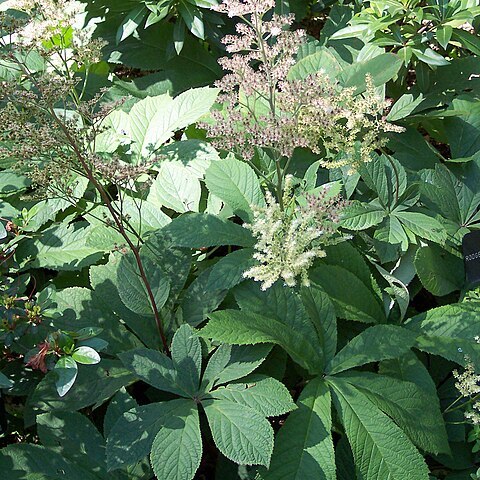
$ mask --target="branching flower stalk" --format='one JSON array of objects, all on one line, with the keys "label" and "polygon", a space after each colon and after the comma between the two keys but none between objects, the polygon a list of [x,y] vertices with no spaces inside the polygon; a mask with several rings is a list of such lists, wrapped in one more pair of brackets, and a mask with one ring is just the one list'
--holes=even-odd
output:
[{"label": "branching flower stalk", "polygon": [[[399,127],[388,123],[382,115],[388,103],[377,96],[372,78],[366,76],[366,92],[362,95],[357,95],[354,88],[344,88],[323,70],[306,76],[291,73],[291,67],[295,64],[297,54],[306,37],[304,30],[289,31],[295,16],[274,14],[267,20],[270,11],[275,5],[274,0],[226,0],[214,9],[232,17],[239,16],[243,22],[236,25],[237,35],[228,35],[222,40],[231,56],[220,59],[220,64],[228,73],[216,84],[223,92],[219,99],[224,108],[212,113],[213,123],[204,125],[217,148],[232,151],[249,164],[264,178],[268,187],[275,192],[280,208],[284,209],[283,201],[284,183],[295,147],[307,148],[320,155],[322,165],[331,168],[348,165],[352,171],[360,164],[371,160],[371,153],[386,144],[385,132],[404,130]],[[254,163],[254,152],[263,149],[270,153],[275,165],[275,171],[264,173]]]},{"label": "branching flower stalk", "polygon": [[[23,0],[15,2],[13,7],[31,14],[30,21],[25,23],[3,13],[0,21],[0,57],[18,68],[18,77],[11,81],[3,81],[0,97],[0,116],[3,126],[1,138],[7,147],[0,147],[0,157],[16,158],[20,161],[31,160],[38,168],[32,168],[48,187],[51,180],[62,182],[62,171],[64,179],[74,172],[87,178],[100,196],[111,217],[111,224],[120,234],[132,252],[153,313],[164,351],[169,352],[168,344],[161,316],[142,262],[139,250],[140,235],[129,223],[123,214],[122,205],[116,206],[113,198],[102,183],[101,178],[111,178],[114,182],[120,178],[134,179],[147,170],[144,166],[123,165],[114,159],[111,166],[96,154],[94,148],[95,138],[101,131],[101,122],[117,105],[111,105],[98,109],[97,105],[101,95],[88,102],[82,101],[89,67],[98,61],[102,42],[90,40],[80,33],[80,42],[76,44],[68,39],[77,9],[76,3],[65,0],[47,0],[29,1]],[[40,53],[46,64],[45,71],[32,72],[26,62],[33,51]],[[83,86],[79,95],[77,88],[78,81],[70,70],[73,64],[82,67],[86,73]],[[137,245],[131,239],[132,234],[138,239]]]}]

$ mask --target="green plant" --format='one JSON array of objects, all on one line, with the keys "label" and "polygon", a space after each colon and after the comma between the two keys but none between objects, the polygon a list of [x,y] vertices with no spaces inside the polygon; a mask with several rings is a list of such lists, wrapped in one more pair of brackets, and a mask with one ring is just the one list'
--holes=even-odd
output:
[{"label": "green plant", "polygon": [[[0,112],[0,371],[0,469],[11,480],[64,478],[87,480],[187,480],[195,478],[287,480],[318,478],[328,480],[461,480],[478,476],[478,433],[479,297],[465,276],[462,243],[465,234],[475,235],[480,223],[480,166],[479,59],[455,44],[456,23],[446,50],[449,63],[426,70],[416,56],[416,76],[403,83],[405,64],[394,45],[381,46],[399,28],[411,48],[424,48],[421,36],[434,43],[433,31],[476,11],[471,4],[436,3],[326,2],[225,1],[214,9],[240,21],[235,36],[220,20],[208,44],[186,35],[181,53],[172,56],[174,30],[182,23],[180,3],[74,2],[63,0],[26,0],[1,3]],[[362,40],[337,39],[355,10],[357,18],[394,17],[396,22]],[[220,61],[226,76],[215,66],[217,34],[228,50]],[[422,13],[430,23],[422,33],[412,27]],[[434,13],[454,6],[457,10],[440,21]],[[157,27],[144,24],[147,13],[153,22],[167,12]],[[205,20],[214,18],[200,2],[196,3]],[[316,40],[298,28],[300,22],[315,35]],[[323,16],[301,18],[321,10]]]},{"label": "green plant", "polygon": [[[295,407],[287,390],[280,382],[266,376],[258,375],[247,376],[265,359],[271,347],[262,345],[257,348],[221,346],[216,349],[201,376],[202,348],[200,340],[189,326],[185,325],[177,330],[172,342],[172,359],[155,351],[143,349],[126,352],[121,356],[122,363],[138,377],[159,390],[167,391],[183,398],[153,404],[129,410],[113,426],[107,441],[107,463],[110,469],[134,464],[149,454],[154,473],[160,478],[193,478],[201,462],[202,448],[198,407],[205,412],[215,443],[220,451],[228,458],[240,464],[260,464],[268,466],[273,448],[273,430],[265,418],[285,414]],[[169,460],[172,456],[179,460],[173,464]]]}]

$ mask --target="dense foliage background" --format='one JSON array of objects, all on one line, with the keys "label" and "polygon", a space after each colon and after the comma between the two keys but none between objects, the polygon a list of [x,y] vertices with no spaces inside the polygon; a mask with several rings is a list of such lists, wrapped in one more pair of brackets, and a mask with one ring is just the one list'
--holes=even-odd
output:
[{"label": "dense foliage background", "polygon": [[0,393],[0,470],[6,479],[137,480],[245,479],[268,480],[463,480],[480,479],[480,374],[480,294],[475,282],[479,280],[480,166],[480,7],[477,0],[379,0],[363,1],[259,0],[104,0],[0,0]]}]

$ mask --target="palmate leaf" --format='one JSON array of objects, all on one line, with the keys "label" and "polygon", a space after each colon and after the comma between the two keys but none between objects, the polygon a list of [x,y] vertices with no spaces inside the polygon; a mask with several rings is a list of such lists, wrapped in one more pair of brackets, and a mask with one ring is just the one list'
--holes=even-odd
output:
[{"label": "palmate leaf", "polygon": [[353,453],[356,466],[363,480],[429,480],[428,469],[421,455],[400,428],[373,404],[365,395],[348,383],[338,378],[332,378],[328,381],[332,388],[333,399],[341,421],[343,425]]},{"label": "palmate leaf", "polygon": [[328,374],[334,374],[359,366],[378,361],[397,357],[409,351],[415,345],[416,335],[410,331],[402,327],[391,325],[377,325],[368,328],[351,340],[333,359],[327,369]]},{"label": "palmate leaf", "polygon": [[173,415],[164,418],[164,423],[153,441],[150,455],[150,459],[156,478],[164,480],[192,480],[199,466],[202,455],[202,442],[197,405],[193,401],[185,400],[175,411]]},{"label": "palmate leaf", "polygon": [[206,400],[202,402],[216,446],[224,456],[239,464],[248,465],[263,465],[268,466],[272,452],[274,440],[273,429],[264,416],[249,407],[226,400]]},{"label": "palmate leaf", "polygon": [[310,371],[318,373],[322,370],[322,362],[316,330],[299,296],[291,289],[283,288],[278,282],[266,291],[262,291],[258,283],[251,281],[240,284],[234,291],[235,298],[242,311],[232,310],[219,311],[209,314],[210,321],[202,331],[202,335],[232,344],[241,345],[250,345],[262,343],[274,343],[279,345],[289,353],[295,361]]},{"label": "palmate leaf", "polygon": [[336,480],[334,450],[331,432],[332,423],[331,410],[331,397],[329,389],[322,378],[318,377],[309,382],[302,392],[297,402],[298,409],[291,413],[277,435],[269,471],[260,471],[260,479],[265,480],[302,480],[306,479],[331,480]]}]

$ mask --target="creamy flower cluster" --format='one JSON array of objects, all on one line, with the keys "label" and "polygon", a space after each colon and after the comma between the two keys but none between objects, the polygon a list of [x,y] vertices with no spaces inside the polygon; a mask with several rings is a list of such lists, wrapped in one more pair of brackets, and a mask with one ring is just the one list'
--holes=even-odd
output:
[{"label": "creamy flower cluster", "polygon": [[254,216],[253,222],[244,226],[252,231],[257,240],[255,247],[254,257],[259,263],[243,273],[245,278],[252,278],[256,281],[262,282],[261,289],[265,290],[272,286],[277,280],[282,279],[287,286],[295,286],[299,276],[303,285],[309,286],[308,269],[312,266],[314,259],[326,256],[322,246],[334,243],[341,237],[336,236],[337,225],[339,220],[339,212],[344,208],[345,204],[339,197],[330,195],[328,189],[324,189],[320,194],[307,196],[307,203],[304,207],[297,205],[291,193],[291,178],[287,177],[285,192],[283,199],[284,210],[270,193],[266,193],[266,207],[262,208],[253,206]]},{"label": "creamy flower cluster", "polygon": [[[465,357],[466,363],[464,372],[460,373],[456,370],[452,371],[453,375],[456,380],[455,386],[463,398],[464,398],[468,401],[475,400],[471,405],[471,407],[465,413],[465,418],[475,425],[480,425],[480,400],[476,400],[480,393],[480,375],[476,374],[474,365],[468,356]],[[476,342],[480,343],[480,337],[475,337]]]}]

